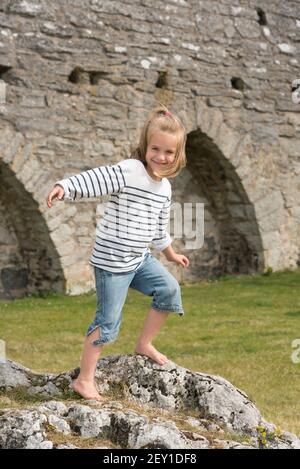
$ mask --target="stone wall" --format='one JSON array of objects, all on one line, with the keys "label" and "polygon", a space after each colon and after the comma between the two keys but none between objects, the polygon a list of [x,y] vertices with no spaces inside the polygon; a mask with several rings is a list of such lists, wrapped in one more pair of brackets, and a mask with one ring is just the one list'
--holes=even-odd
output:
[{"label": "stone wall", "polygon": [[204,246],[200,249],[186,249],[186,238],[174,239],[174,248],[190,257],[190,269],[183,269],[160,258],[181,283],[226,273],[261,272],[270,266],[274,270],[299,267],[300,225],[299,191],[300,157],[300,104],[292,103],[291,82],[300,77],[299,57],[300,1],[170,0],[163,2],[136,0],[119,1],[97,0],[2,0],[0,7],[0,78],[6,85],[6,101],[0,105],[0,205],[1,209],[0,266],[1,273],[0,296],[7,298],[49,289],[78,293],[89,290],[94,284],[89,261],[99,212],[99,201],[89,200],[73,203],[56,203],[50,211],[44,200],[55,181],[99,165],[111,164],[128,157],[137,140],[144,118],[158,100],[166,104],[181,117],[188,131],[187,154],[189,163],[179,176],[171,181],[173,188],[173,202],[205,202],[205,229]]}]

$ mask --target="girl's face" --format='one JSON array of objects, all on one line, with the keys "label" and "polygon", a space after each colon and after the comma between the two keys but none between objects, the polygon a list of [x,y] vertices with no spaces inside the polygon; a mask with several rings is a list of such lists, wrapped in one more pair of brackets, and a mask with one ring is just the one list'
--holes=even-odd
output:
[{"label": "girl's face", "polygon": [[166,165],[171,164],[174,160],[178,141],[178,137],[169,133],[165,132],[157,132],[152,135],[148,143],[146,154],[145,158],[146,158],[147,167],[146,168],[149,175],[155,180],[160,181],[161,179],[153,173],[161,168],[166,168]]}]

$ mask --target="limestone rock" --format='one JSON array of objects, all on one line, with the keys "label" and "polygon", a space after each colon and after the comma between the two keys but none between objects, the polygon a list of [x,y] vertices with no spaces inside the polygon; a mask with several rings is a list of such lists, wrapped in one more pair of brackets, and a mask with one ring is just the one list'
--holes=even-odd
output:
[{"label": "limestone rock", "polygon": [[[279,432],[273,424],[266,421],[246,394],[221,377],[190,371],[170,361],[165,366],[160,366],[145,356],[133,355],[107,356],[99,361],[96,372],[96,383],[103,396],[103,402],[81,400],[82,403],[70,401],[70,383],[78,375],[79,369],[59,374],[38,374],[10,360],[0,364],[0,389],[8,398],[12,389],[22,388],[24,393],[44,401],[21,409],[10,409],[11,400],[6,399],[7,408],[0,412],[0,448],[77,448],[77,444],[67,438],[75,437],[82,442],[80,447],[84,447],[86,440],[95,441],[95,448],[107,448],[106,444],[100,444],[103,439],[111,442],[112,447],[129,448],[199,449],[206,448],[243,449],[249,448],[292,449],[300,448],[300,441],[296,436],[288,432]],[[63,402],[52,398],[53,394],[64,400]],[[56,442],[55,434],[61,435],[60,441]],[[181,417],[184,410],[185,418]]]},{"label": "limestone rock", "polygon": [[94,438],[99,436],[110,428],[110,416],[108,412],[102,410],[98,410],[92,409],[90,407],[81,405],[77,405],[70,408],[68,414],[68,419],[73,429],[74,429],[84,438]]}]

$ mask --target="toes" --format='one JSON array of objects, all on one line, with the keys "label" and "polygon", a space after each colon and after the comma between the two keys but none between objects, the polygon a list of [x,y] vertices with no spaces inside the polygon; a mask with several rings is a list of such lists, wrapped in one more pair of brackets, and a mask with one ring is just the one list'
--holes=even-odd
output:
[{"label": "toes", "polygon": [[163,365],[168,362],[168,358],[164,355],[160,353],[153,348],[150,349],[140,350],[137,348],[135,350],[136,355],[137,354],[146,356],[149,358],[160,365]]},{"label": "toes", "polygon": [[90,400],[96,400],[100,401],[101,400],[101,396],[98,393],[96,389],[91,389],[80,386],[79,386],[74,382],[73,381],[70,385],[70,387],[74,392],[78,394],[85,399]]},{"label": "toes", "polygon": [[167,363],[168,359],[164,359],[166,360],[162,360],[161,363],[163,365]]},{"label": "toes", "polygon": [[156,358],[156,360],[160,365],[164,365],[166,362],[167,364],[168,358],[163,355],[161,356]]}]

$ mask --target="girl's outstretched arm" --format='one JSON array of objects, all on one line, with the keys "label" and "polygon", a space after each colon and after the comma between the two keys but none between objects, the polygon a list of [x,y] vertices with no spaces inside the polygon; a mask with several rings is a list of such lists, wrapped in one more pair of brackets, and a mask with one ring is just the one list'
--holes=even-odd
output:
[{"label": "girl's outstretched arm", "polygon": [[125,175],[127,170],[130,170],[130,164],[132,167],[132,161],[128,165],[128,160],[124,160],[114,165],[99,166],[62,180],[56,181],[55,185],[60,185],[64,190],[65,198],[73,201],[82,198],[91,198],[120,192],[125,185]]}]

